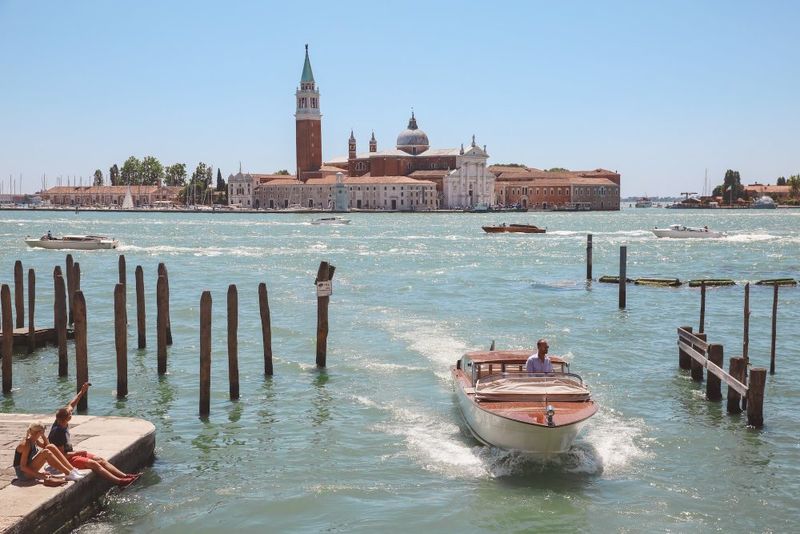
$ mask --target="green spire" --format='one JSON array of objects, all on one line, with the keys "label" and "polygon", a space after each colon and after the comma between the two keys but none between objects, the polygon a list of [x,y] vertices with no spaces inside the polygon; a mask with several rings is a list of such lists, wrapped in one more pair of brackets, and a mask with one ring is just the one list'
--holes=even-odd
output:
[{"label": "green spire", "polygon": [[308,43],[305,46],[305,60],[301,78],[301,83],[314,83],[314,79],[308,53]]}]

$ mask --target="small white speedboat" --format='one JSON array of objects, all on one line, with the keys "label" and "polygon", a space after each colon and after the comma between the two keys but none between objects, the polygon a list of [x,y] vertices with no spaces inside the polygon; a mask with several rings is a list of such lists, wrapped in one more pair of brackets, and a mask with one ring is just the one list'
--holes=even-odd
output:
[{"label": "small white speedboat", "polygon": [[104,236],[84,235],[65,235],[61,237],[57,237],[49,235],[45,235],[40,238],[34,238],[26,237],[25,242],[28,246],[33,248],[56,249],[88,250],[115,249],[119,246],[119,241],[109,237]]},{"label": "small white speedboat", "polygon": [[665,237],[672,238],[719,238],[727,236],[724,232],[720,232],[709,230],[707,226],[703,227],[689,227],[682,225],[675,224],[670,226],[667,228],[660,228],[656,227],[651,231],[659,238]]},{"label": "small white speedboat", "polygon": [[311,224],[317,225],[330,224],[348,224],[351,222],[350,219],[346,219],[341,217],[327,217],[325,218],[319,218],[312,221]]},{"label": "small white speedboat", "polygon": [[554,373],[527,373],[525,369],[528,356],[534,351],[476,351],[465,354],[451,370],[459,406],[469,429],[476,439],[487,445],[534,454],[549,455],[566,452],[588,419],[597,412],[597,408],[581,378],[570,372],[568,364],[557,356],[550,356]]}]

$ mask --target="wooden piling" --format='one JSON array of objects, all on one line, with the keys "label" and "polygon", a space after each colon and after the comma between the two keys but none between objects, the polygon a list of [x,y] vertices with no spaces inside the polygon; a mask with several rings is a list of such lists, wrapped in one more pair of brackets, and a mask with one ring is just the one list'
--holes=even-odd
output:
[{"label": "wooden piling", "polygon": [[156,295],[157,311],[157,346],[158,374],[163,376],[167,371],[167,354],[166,349],[167,343],[167,339],[166,280],[162,274],[158,276]]},{"label": "wooden piling", "polygon": [[492,340],[491,344],[490,345],[489,351],[495,351],[495,340]]},{"label": "wooden piling", "polygon": [[749,383],[747,395],[747,425],[758,428],[763,427],[763,403],[766,378],[766,369],[758,367],[750,369]]},{"label": "wooden piling", "polygon": [[126,297],[125,293],[126,287],[122,282],[115,285],[114,294],[114,313],[115,335],[116,360],[117,374],[117,397],[122,398],[126,397],[128,393],[127,366],[127,320]]},{"label": "wooden piling", "polygon": [[[708,371],[707,375],[706,390],[706,398],[710,401],[722,401],[721,386],[721,379],[714,374]],[[722,369],[724,364],[724,356],[723,345],[719,344],[710,344],[708,347],[708,360]]]},{"label": "wooden piling", "polygon": [[12,378],[13,338],[14,324],[12,314],[11,292],[8,285],[2,284],[0,287],[0,310],[2,313],[2,322],[3,334],[2,346],[0,346],[0,356],[2,356],[2,390],[3,394],[11,392],[12,386]]},{"label": "wooden piling", "polygon": [[[737,414],[742,412],[741,403],[741,395],[735,390],[728,385],[727,394],[727,413]],[[734,378],[743,383],[744,383],[745,367],[743,357],[731,357],[729,363],[729,374]]]},{"label": "wooden piling", "polygon": [[141,266],[137,266],[135,270],[136,299],[137,307],[137,332],[138,336],[137,345],[138,349],[142,349],[146,348],[146,322],[145,299],[144,287],[143,270]]},{"label": "wooden piling", "polygon": [[16,328],[24,328],[24,298],[23,275],[23,268],[21,260],[17,260],[14,265],[14,297],[16,321]]},{"label": "wooden piling", "polygon": [[742,354],[746,364],[749,364],[749,327],[750,307],[749,303],[750,285],[748,282],[745,286],[744,308],[743,317],[743,349]]},{"label": "wooden piling", "polygon": [[701,292],[700,315],[699,331],[700,333],[704,332],[705,313],[706,297],[706,286],[705,281],[701,281]]},{"label": "wooden piling", "polygon": [[774,287],[772,310],[771,346],[770,355],[770,369],[769,371],[771,375],[775,374],[775,353],[776,343],[777,321],[777,314],[778,296],[779,284],[775,284]]},{"label": "wooden piling", "polygon": [[587,234],[586,255],[586,280],[592,280],[592,238],[593,238],[592,234]]},{"label": "wooden piling", "polygon": [[36,336],[34,316],[35,308],[35,272],[33,268],[28,269],[28,352],[29,354],[33,353],[36,347]]},{"label": "wooden piling", "polygon": [[79,291],[81,291],[81,270],[79,262],[74,262],[73,267],[73,300],[75,294]]},{"label": "wooden piling", "polygon": [[[702,382],[704,378],[704,374],[703,371],[704,367],[698,362],[694,358],[690,358],[691,360],[690,366],[691,372],[691,377],[693,381]],[[706,341],[707,337],[705,333],[696,333],[695,336],[702,341]]]},{"label": "wooden piling", "polygon": [[166,329],[166,345],[172,345],[173,341],[171,328],[171,324],[169,300],[169,287],[168,272],[164,263],[158,263],[158,276],[164,276],[165,284],[165,297]]},{"label": "wooden piling", "polygon": [[627,246],[621,246],[620,249],[619,272],[619,309],[625,309],[626,305],[626,290],[627,282],[626,270],[627,250]]},{"label": "wooden piling", "polygon": [[239,398],[239,381],[238,358],[238,295],[236,286],[232,284],[228,286],[227,301],[227,333],[228,355],[229,391],[231,401]]},{"label": "wooden piling", "polygon": [[118,263],[119,279],[119,283],[126,287],[126,264],[125,255],[119,255]]},{"label": "wooden piling", "polygon": [[211,333],[212,299],[209,291],[203,291],[200,302],[200,380],[199,409],[200,416],[208,416],[210,411],[211,347]]},{"label": "wooden piling", "polygon": [[264,374],[267,376],[273,376],[273,371],[271,334],[271,327],[270,310],[268,300],[268,296],[266,284],[262,282],[258,287],[259,305],[262,329],[262,336],[264,356]]},{"label": "wooden piling", "polygon": [[65,268],[66,272],[67,296],[68,316],[68,324],[73,325],[73,311],[72,300],[74,293],[74,261],[71,254],[67,254],[66,259],[66,264]]},{"label": "wooden piling", "polygon": [[[689,370],[691,367],[691,357],[684,351],[679,347],[679,368],[685,370]],[[682,329],[690,333],[694,332],[691,326],[683,326]]]},{"label": "wooden piling", "polygon": [[60,274],[58,266],[54,279],[55,296],[54,301],[54,326],[56,330],[56,334],[58,346],[58,377],[66,377],[68,373],[67,336],[67,310],[65,282],[63,276]]},{"label": "wooden piling", "polygon": [[317,288],[317,301],[318,305],[317,314],[317,333],[316,356],[316,366],[324,368],[326,365],[327,341],[328,331],[328,307],[330,298],[329,294],[324,294],[320,295],[319,284],[321,282],[331,281],[335,270],[335,267],[327,262],[321,262],[319,267],[315,285]]},{"label": "wooden piling", "polygon": [[[77,391],[79,391],[83,384],[89,381],[88,364],[87,319],[85,298],[81,290],[76,289],[73,299],[74,327],[74,332],[76,359],[76,375]],[[82,412],[86,410],[88,405],[88,391],[80,400],[77,409]],[[74,266],[78,267],[77,262]]]}]

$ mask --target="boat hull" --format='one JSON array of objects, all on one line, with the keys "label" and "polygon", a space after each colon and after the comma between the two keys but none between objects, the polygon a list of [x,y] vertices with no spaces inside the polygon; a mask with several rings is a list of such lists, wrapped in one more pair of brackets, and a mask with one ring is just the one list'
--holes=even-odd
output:
[{"label": "boat hull", "polygon": [[55,239],[50,240],[32,239],[25,239],[26,244],[32,248],[39,248],[55,250],[60,250],[64,249],[73,250],[93,250],[116,249],[119,244],[117,240],[104,240],[96,242],[66,241]]},{"label": "boat hull", "polygon": [[658,238],[675,238],[698,239],[720,238],[724,236],[722,233],[713,231],[677,231],[669,229],[653,229],[652,231]]},{"label": "boat hull", "polygon": [[546,229],[528,225],[509,225],[507,226],[483,226],[482,229],[487,233],[546,233]]}]

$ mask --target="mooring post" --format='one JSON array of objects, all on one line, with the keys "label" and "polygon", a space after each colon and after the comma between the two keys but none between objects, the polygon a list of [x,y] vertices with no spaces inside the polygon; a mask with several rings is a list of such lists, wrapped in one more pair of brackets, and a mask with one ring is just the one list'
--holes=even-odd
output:
[{"label": "mooring post", "polygon": [[141,266],[137,266],[135,270],[136,299],[137,307],[137,327],[138,341],[137,345],[138,349],[142,349],[146,348],[146,328],[145,305],[145,296],[143,270]]},{"label": "mooring post", "polygon": [[[745,366],[743,357],[732,357],[729,361],[729,374],[740,382],[744,383]],[[727,412],[733,414],[741,413],[742,409],[741,404],[741,395],[735,390],[732,387],[728,386],[727,393]]]},{"label": "mooring post", "polygon": [[626,285],[627,279],[626,272],[627,246],[621,246],[620,249],[619,272],[619,309],[625,309],[626,305]]},{"label": "mooring post", "polygon": [[2,313],[2,319],[3,337],[1,349],[2,351],[2,390],[4,394],[10,392],[12,388],[12,380],[13,336],[14,326],[12,314],[11,292],[8,285],[3,284],[0,287],[0,310]]},{"label": "mooring post", "polygon": [[586,280],[592,280],[592,233],[587,234],[586,255]]},{"label": "mooring post", "polygon": [[321,262],[319,267],[315,285],[317,289],[317,297],[318,303],[317,318],[316,366],[324,368],[326,365],[327,342],[328,330],[328,308],[331,291],[331,283],[335,269],[335,267],[327,262]]},{"label": "mooring post", "polygon": [[66,273],[67,294],[68,320],[68,325],[72,325],[74,320],[73,317],[73,308],[72,301],[74,293],[74,261],[71,254],[67,254],[65,267]]},{"label": "mooring post", "polygon": [[[698,382],[702,382],[704,377],[703,372],[704,367],[697,361],[693,358],[690,357],[691,361],[691,379]],[[706,341],[707,337],[705,333],[698,333],[694,335],[702,341]]]},{"label": "mooring post", "polygon": [[235,400],[239,398],[239,381],[238,358],[238,295],[236,286],[232,284],[228,287],[227,300],[227,319],[228,333],[227,340],[228,344],[229,390],[231,400]]},{"label": "mooring post", "polygon": [[56,330],[56,334],[58,346],[58,377],[66,377],[68,373],[67,336],[67,311],[65,282],[63,277],[60,272],[60,268],[57,267],[58,270],[54,277],[55,296],[54,301],[54,326]]},{"label": "mooring post", "polygon": [[749,375],[750,375],[747,396],[747,422],[748,426],[759,428],[763,426],[763,403],[766,378],[766,368],[751,368]]},{"label": "mooring post", "polygon": [[24,298],[23,275],[23,268],[21,260],[16,260],[14,267],[14,297],[16,321],[16,328],[24,328]]},{"label": "mooring post", "polygon": [[163,275],[158,275],[156,292],[157,316],[157,346],[158,374],[163,376],[167,371],[167,354],[166,349],[167,343],[167,339],[166,280]]},{"label": "mooring post", "polygon": [[118,261],[119,279],[119,283],[126,287],[126,262],[125,257],[122,253],[119,257]]},{"label": "mooring post", "polygon": [[749,364],[749,327],[750,307],[749,302],[750,286],[749,281],[745,286],[743,321],[743,350],[742,354],[746,364]]},{"label": "mooring post", "polygon": [[699,331],[700,333],[704,332],[705,312],[706,298],[706,286],[705,281],[701,281],[701,293],[700,312],[700,316]]},{"label": "mooring post", "polygon": [[36,335],[34,322],[35,302],[35,272],[33,268],[29,268],[28,273],[28,352],[29,354],[33,353],[36,347]]},{"label": "mooring post", "polygon": [[495,351],[495,340],[492,340],[491,344],[490,345],[489,351]]},{"label": "mooring post", "polygon": [[771,348],[770,353],[770,375],[775,374],[775,353],[776,343],[777,321],[778,292],[779,288],[779,284],[775,283],[774,286],[772,310]]},{"label": "mooring post", "polygon": [[[707,374],[706,391],[706,398],[710,401],[722,401],[721,386],[721,381],[719,377],[709,371]],[[719,344],[710,344],[708,348],[708,360],[722,369],[724,364],[724,356],[723,345]]]},{"label": "mooring post", "polygon": [[165,297],[166,331],[166,345],[172,345],[173,341],[171,327],[170,309],[169,300],[169,287],[168,272],[164,263],[159,263],[157,272],[159,276],[164,276],[165,292]]},{"label": "mooring post", "polygon": [[[689,370],[691,367],[691,357],[679,346],[679,369]],[[692,326],[682,326],[681,329],[689,333],[693,332]],[[679,339],[680,342],[680,336]]]},{"label": "mooring post", "polygon": [[[73,298],[74,326],[76,361],[76,374],[77,390],[79,392],[83,384],[89,381],[88,362],[87,323],[86,305],[83,293],[77,288]],[[85,411],[88,406],[88,391],[81,399],[78,404],[78,411]],[[79,266],[76,262],[75,267]]]},{"label": "mooring post", "polygon": [[259,305],[262,329],[262,336],[264,356],[264,374],[267,376],[273,376],[273,370],[271,333],[271,327],[270,310],[268,300],[268,294],[266,284],[262,282],[258,287]]},{"label": "mooring post", "polygon": [[115,343],[116,353],[117,379],[117,397],[122,398],[126,397],[128,393],[127,374],[127,328],[126,287],[122,282],[115,285],[114,294]]},{"label": "mooring post", "polygon": [[210,411],[211,347],[211,336],[212,300],[210,291],[204,291],[201,296],[200,305],[200,383],[199,410],[200,416],[208,416]]},{"label": "mooring post", "polygon": [[74,262],[73,267],[73,299],[76,292],[81,291],[81,270],[79,262]]}]

